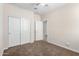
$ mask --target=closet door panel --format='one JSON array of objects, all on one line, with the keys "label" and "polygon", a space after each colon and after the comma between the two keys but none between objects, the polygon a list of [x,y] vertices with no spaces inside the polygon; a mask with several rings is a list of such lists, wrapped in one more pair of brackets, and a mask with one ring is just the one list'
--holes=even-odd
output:
[{"label": "closet door panel", "polygon": [[31,40],[30,34],[31,36],[30,31],[30,20],[23,18],[21,18],[21,44],[31,43],[30,42],[30,38]]},{"label": "closet door panel", "polygon": [[9,17],[9,47],[16,46],[16,45],[20,45],[20,18],[13,17]]},{"label": "closet door panel", "polygon": [[9,47],[16,46],[22,44],[30,43],[31,42],[30,38],[31,40],[31,31],[30,24],[30,20],[23,18],[13,17],[9,17]]}]

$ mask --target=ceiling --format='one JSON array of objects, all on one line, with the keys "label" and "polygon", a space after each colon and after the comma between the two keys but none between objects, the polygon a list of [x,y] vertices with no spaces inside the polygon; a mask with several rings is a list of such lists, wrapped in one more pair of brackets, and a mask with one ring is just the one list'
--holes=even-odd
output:
[{"label": "ceiling", "polygon": [[43,15],[51,11],[63,6],[67,4],[64,3],[14,3],[12,4],[22,8],[27,9],[34,11],[34,12],[39,14],[42,15]]}]

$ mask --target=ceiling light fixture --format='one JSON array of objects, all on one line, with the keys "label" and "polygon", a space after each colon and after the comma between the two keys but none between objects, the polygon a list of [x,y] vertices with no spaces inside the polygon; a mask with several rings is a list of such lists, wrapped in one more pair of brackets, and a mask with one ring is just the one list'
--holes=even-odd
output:
[{"label": "ceiling light fixture", "polygon": [[43,6],[47,6],[49,5],[45,3],[41,3],[38,5]]},{"label": "ceiling light fixture", "polygon": [[39,6],[48,6],[48,4],[44,3],[37,3],[34,5]]},{"label": "ceiling light fixture", "polygon": [[47,4],[43,3],[40,3],[40,5],[45,6]]}]

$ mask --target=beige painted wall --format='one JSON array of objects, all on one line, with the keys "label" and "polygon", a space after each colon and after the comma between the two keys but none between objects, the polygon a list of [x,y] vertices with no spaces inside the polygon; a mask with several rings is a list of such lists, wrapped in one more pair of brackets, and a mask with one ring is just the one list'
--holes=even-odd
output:
[{"label": "beige painted wall", "polygon": [[43,18],[48,20],[48,24],[47,26],[48,30],[47,28],[48,34],[48,40],[46,41],[53,43],[54,43],[60,46],[73,50],[79,52],[79,4],[67,4],[66,6],[59,8],[56,10],[55,10],[44,16],[45,17]]},{"label": "beige painted wall", "polygon": [[2,52],[3,46],[3,4],[0,4],[0,55],[2,55],[2,54],[3,50]]},{"label": "beige painted wall", "polygon": [[0,51],[2,47],[2,38],[3,40],[2,35],[3,35],[2,32],[3,32],[2,30],[3,26],[2,28],[3,24],[2,26],[3,20],[2,22],[3,18],[3,6],[4,5],[0,4]]}]

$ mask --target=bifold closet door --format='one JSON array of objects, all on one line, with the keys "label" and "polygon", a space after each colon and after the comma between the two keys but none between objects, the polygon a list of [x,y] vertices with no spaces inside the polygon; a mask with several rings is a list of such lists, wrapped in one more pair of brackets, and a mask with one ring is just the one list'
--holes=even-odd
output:
[{"label": "bifold closet door", "polygon": [[23,44],[30,43],[31,39],[31,33],[30,30],[31,32],[30,24],[30,20],[29,20],[25,18],[11,17],[9,17],[9,47],[11,47]]},{"label": "bifold closet door", "polygon": [[36,40],[43,40],[43,22],[38,20],[37,22],[36,20]]},{"label": "bifold closet door", "polygon": [[31,39],[31,31],[30,24],[30,20],[25,18],[21,18],[21,44],[23,44],[30,43]]},{"label": "bifold closet door", "polygon": [[20,22],[21,23],[20,21],[21,19],[17,17],[9,17],[9,47],[16,46],[16,45],[20,45],[20,35],[21,31],[20,30],[20,24],[21,26]]}]

